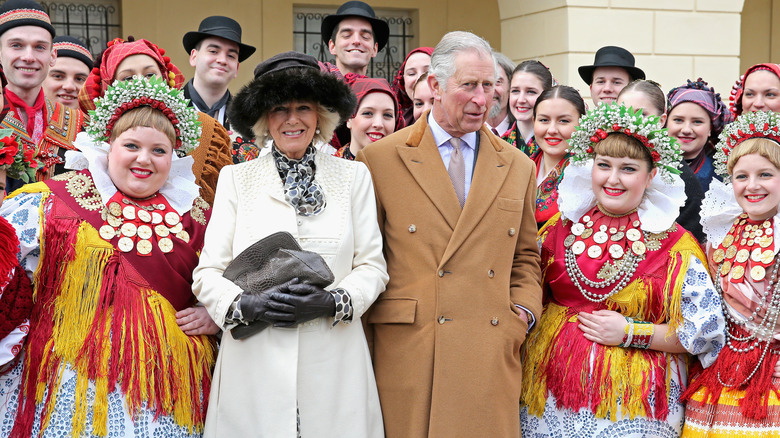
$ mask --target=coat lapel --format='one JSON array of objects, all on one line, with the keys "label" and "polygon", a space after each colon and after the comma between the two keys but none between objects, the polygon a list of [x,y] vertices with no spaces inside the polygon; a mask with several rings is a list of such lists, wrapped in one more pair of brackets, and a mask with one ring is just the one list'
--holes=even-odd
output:
[{"label": "coat lapel", "polygon": [[[487,128],[483,126],[479,131],[480,139],[480,144],[469,193],[462,212],[441,261],[442,267],[464,242],[480,222],[493,203],[507,176],[512,162],[511,154],[505,149],[493,143],[493,135],[488,133]],[[450,184],[451,192],[455,193]]]},{"label": "coat lapel", "polygon": [[422,117],[413,127],[405,145],[398,146],[397,150],[400,157],[412,176],[447,222],[451,229],[455,228],[461,214],[461,209],[453,187],[432,134],[428,126],[426,117]]}]

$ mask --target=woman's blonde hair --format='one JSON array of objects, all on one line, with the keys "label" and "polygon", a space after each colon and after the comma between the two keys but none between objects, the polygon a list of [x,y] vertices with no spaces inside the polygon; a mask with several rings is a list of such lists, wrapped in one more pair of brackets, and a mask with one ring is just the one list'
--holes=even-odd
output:
[{"label": "woman's blonde hair", "polygon": [[[318,141],[324,143],[329,144],[332,139],[334,131],[339,124],[340,118],[338,112],[329,110],[328,108],[313,102],[308,102],[316,108],[319,133],[314,132],[313,143]],[[270,136],[268,125],[268,118],[271,111],[266,111],[257,121],[252,128],[253,132],[261,145],[264,136]]]},{"label": "woman's blonde hair", "polygon": [[110,143],[127,130],[138,127],[147,127],[155,129],[163,133],[170,141],[172,146],[176,146],[176,133],[172,122],[160,110],[147,106],[143,106],[126,111],[121,117],[117,120],[111,132],[110,139]]},{"label": "woman's blonde hair", "polygon": [[653,169],[653,162],[649,151],[640,141],[635,138],[625,134],[617,132],[612,132],[605,138],[594,145],[594,152],[599,155],[614,157],[618,158],[625,157],[640,160],[644,160],[648,165],[648,171]]},{"label": "woman's blonde hair", "polygon": [[746,155],[753,154],[757,154],[771,162],[774,166],[780,169],[780,145],[774,141],[764,138],[753,138],[744,141],[735,147],[729,156],[727,163],[727,170],[730,176],[734,167],[740,158]]}]

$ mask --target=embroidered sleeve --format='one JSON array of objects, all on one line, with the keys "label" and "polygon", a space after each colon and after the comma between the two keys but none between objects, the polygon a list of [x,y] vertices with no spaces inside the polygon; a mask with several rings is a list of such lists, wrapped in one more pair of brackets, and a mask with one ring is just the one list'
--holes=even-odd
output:
[{"label": "embroidered sleeve", "polygon": [[20,264],[31,279],[38,265],[40,256],[40,207],[43,200],[43,193],[22,193],[4,201],[0,210],[0,215],[14,226],[20,245],[20,251],[17,255]]},{"label": "embroidered sleeve", "polygon": [[698,356],[702,364],[706,368],[714,362],[725,341],[725,321],[722,310],[720,297],[716,290],[704,265],[698,258],[692,258],[682,288],[682,300],[681,307],[683,322],[677,332],[678,339],[688,352]]},{"label": "embroidered sleeve", "polygon": [[339,323],[348,324],[352,322],[353,314],[353,309],[350,295],[344,288],[337,288],[329,292],[333,294],[336,304],[336,312],[334,318],[333,326],[335,326]]}]

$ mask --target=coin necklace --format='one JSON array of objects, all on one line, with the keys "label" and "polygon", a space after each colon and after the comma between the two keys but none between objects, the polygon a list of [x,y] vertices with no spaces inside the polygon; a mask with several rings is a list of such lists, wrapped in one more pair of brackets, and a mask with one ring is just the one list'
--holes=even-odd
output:
[{"label": "coin necklace", "polygon": [[[729,312],[725,299],[721,299],[721,303],[724,315],[729,323],[726,328],[726,345],[733,351],[737,353],[747,353],[760,346],[761,341],[765,344],[761,355],[755,367],[747,377],[741,383],[725,383],[722,378],[719,369],[717,373],[718,381],[725,387],[739,387],[750,381],[760,368],[770,348],[774,333],[778,327],[780,312],[780,284],[777,280],[779,262],[775,264],[773,271],[764,293],[761,297],[761,301],[751,315],[744,321],[737,320]],[[759,311],[766,306],[766,311],[763,320],[757,324],[755,331],[742,338],[728,329],[731,324],[738,326],[746,326],[748,322],[754,321]],[[720,279],[716,279],[715,283],[716,289],[722,298],[724,294],[720,283]],[[752,341],[751,345],[741,348],[733,343],[740,342],[745,343]],[[780,350],[772,348],[772,352],[777,354]]]},{"label": "coin necklace", "polygon": [[751,221],[744,212],[734,222],[728,233],[714,251],[712,257],[713,261],[721,266],[720,275],[724,277],[728,276],[729,281],[736,283],[742,282],[748,272],[748,262],[751,267],[749,271],[750,278],[754,281],[762,281],[766,277],[767,271],[774,259],[774,231],[772,218],[759,222]]},{"label": "coin necklace", "polygon": [[172,252],[174,247],[171,234],[185,242],[189,242],[189,234],[183,228],[179,214],[168,204],[166,199],[159,193],[148,199],[140,202],[129,199],[118,191],[109,201],[101,214],[104,222],[99,231],[100,237],[109,242],[118,236],[117,247],[120,251],[127,253],[135,249],[138,255],[147,256],[151,254],[154,244],[164,253]]},{"label": "coin necklace", "polygon": [[[588,215],[584,215],[579,222],[572,225],[570,235],[564,240],[566,270],[573,283],[587,300],[599,303],[604,301],[626,287],[636,271],[639,262],[643,260],[647,249],[644,242],[648,239],[646,233],[639,230],[640,223],[635,214],[635,210],[619,217],[607,213],[599,208],[605,217],[592,217]],[[577,257],[587,251],[588,257],[592,259],[600,259],[604,253],[602,246],[608,246],[608,252],[615,265],[610,265],[603,281],[594,281],[587,277],[582,271],[577,262]],[[605,289],[614,285],[608,293],[594,292],[587,290],[585,286],[596,289]],[[626,251],[623,246],[630,241],[630,250]],[[602,270],[610,263],[609,258]],[[598,221],[598,231],[594,231]],[[603,223],[615,220],[615,223]]]}]

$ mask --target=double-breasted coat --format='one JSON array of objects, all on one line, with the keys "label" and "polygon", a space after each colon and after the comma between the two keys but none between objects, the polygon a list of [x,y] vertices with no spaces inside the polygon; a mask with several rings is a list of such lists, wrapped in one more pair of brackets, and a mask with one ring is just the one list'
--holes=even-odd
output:
[{"label": "double-breasted coat", "polygon": [[303,249],[320,253],[335,275],[335,281],[328,289],[342,287],[350,293],[353,306],[353,323],[333,325],[334,317],[321,317],[292,328],[268,328],[243,340],[236,340],[226,331],[223,336],[215,368],[204,433],[205,437],[243,437],[296,438],[296,411],[300,411],[300,431],[302,437],[332,437],[379,438],[383,437],[381,411],[367,344],[359,318],[383,290],[387,277],[370,176],[364,165],[316,152],[316,179],[322,187],[327,205],[320,214],[306,217],[298,215],[285,198],[283,186],[271,154],[240,164],[223,168],[219,177],[214,206],[199,264],[194,273],[193,290],[217,324],[228,330],[232,327],[224,321],[230,305],[241,292],[240,288],[221,276],[229,263],[244,250],[259,240],[277,231],[291,232]]},{"label": "double-breasted coat", "polygon": [[479,145],[470,190],[462,211],[427,121],[425,114],[415,124],[365,148],[356,157],[370,168],[376,194],[379,224],[383,234],[390,280],[385,291],[364,317],[384,416],[386,436],[390,438],[441,437],[519,437],[519,404],[522,376],[520,348],[526,336],[527,324],[518,316],[524,306],[538,319],[541,313],[540,260],[536,242],[535,203],[535,167],[530,159],[483,127],[479,132]]}]

